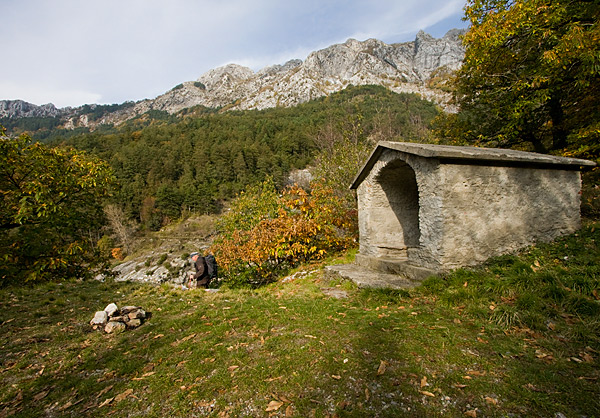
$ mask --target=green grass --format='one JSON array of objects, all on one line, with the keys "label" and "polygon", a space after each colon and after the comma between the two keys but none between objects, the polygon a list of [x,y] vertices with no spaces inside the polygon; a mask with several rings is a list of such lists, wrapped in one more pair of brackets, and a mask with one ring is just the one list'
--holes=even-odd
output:
[{"label": "green grass", "polygon": [[[600,351],[599,275],[600,255],[598,226],[590,225],[575,235],[550,244],[536,246],[519,255],[500,257],[476,270],[460,270],[440,278],[431,278],[414,291],[364,290],[321,271],[286,283],[276,283],[258,290],[182,291],[170,287],[126,283],[72,282],[0,289],[0,416],[227,417],[250,416],[339,417],[452,416],[552,416],[561,411],[566,417],[597,416],[600,409],[599,361]],[[87,325],[94,313],[112,302],[143,307],[153,315],[141,328],[116,335],[104,335]],[[338,299],[324,295],[322,288],[336,287],[347,292],[348,298]]]}]

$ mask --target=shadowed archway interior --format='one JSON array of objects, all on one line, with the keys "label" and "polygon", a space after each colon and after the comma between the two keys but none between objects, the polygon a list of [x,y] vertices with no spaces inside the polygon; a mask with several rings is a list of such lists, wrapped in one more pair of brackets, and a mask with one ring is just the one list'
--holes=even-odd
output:
[{"label": "shadowed archway interior", "polygon": [[376,229],[380,235],[376,240],[376,244],[385,256],[406,257],[408,248],[419,246],[420,239],[419,218],[419,194],[414,170],[402,160],[396,160],[387,164],[381,171],[375,180],[383,192],[386,202],[379,210],[388,213],[381,213],[372,221],[379,224]]}]

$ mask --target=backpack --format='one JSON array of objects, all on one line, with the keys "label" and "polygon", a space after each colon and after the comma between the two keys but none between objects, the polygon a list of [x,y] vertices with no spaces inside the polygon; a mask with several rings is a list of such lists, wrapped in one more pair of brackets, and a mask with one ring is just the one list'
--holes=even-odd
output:
[{"label": "backpack", "polygon": [[213,279],[217,277],[217,272],[218,268],[217,263],[215,257],[211,254],[210,254],[205,257],[206,264],[207,266],[208,278]]}]

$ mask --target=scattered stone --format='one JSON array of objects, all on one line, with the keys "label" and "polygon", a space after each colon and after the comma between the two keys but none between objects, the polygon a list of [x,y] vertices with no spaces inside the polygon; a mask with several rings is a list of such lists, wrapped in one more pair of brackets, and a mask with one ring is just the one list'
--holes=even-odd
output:
[{"label": "scattered stone", "polygon": [[120,312],[124,315],[139,309],[141,308],[134,306],[126,306],[121,308]]},{"label": "scattered stone", "polygon": [[285,283],[293,281],[297,279],[303,278],[307,276],[316,272],[318,270],[312,270],[308,271],[299,271],[293,274],[282,279],[282,283]]},{"label": "scattered stone", "polygon": [[104,331],[107,333],[116,333],[125,331],[127,329],[134,329],[142,325],[146,319],[150,317],[150,313],[147,313],[143,308],[135,306],[126,306],[120,309],[119,309],[115,303],[111,303],[102,311],[98,311],[90,322],[90,324],[94,329],[98,329],[100,326],[104,326]]},{"label": "scattered stone", "polygon": [[132,311],[129,312],[128,315],[129,320],[138,319],[144,319],[146,316],[146,312],[141,308],[137,308],[136,310]]},{"label": "scattered stone", "polygon": [[108,315],[109,317],[114,316],[114,315],[118,310],[118,308],[116,304],[114,303],[110,303],[109,306],[108,304],[104,310]]},{"label": "scattered stone", "polygon": [[127,329],[134,329],[142,325],[142,321],[143,320],[135,318],[137,319],[130,319],[126,324]]},{"label": "scattered stone", "polygon": [[95,325],[104,325],[107,323],[108,319],[108,315],[106,311],[97,311],[95,314],[94,318],[90,321],[90,325],[94,326]]},{"label": "scattered stone", "polygon": [[111,321],[109,322],[108,322],[104,329],[105,332],[110,334],[111,333],[119,333],[125,331],[126,328],[126,324],[122,322]]}]

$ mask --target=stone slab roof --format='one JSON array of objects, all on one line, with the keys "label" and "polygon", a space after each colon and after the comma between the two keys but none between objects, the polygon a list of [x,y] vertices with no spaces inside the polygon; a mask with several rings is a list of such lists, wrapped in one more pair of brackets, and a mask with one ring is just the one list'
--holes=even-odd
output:
[{"label": "stone slab roof", "polygon": [[496,148],[485,148],[462,146],[458,146],[380,141],[377,146],[355,178],[350,188],[355,190],[367,176],[375,163],[385,149],[389,149],[426,158],[436,158],[442,163],[476,165],[525,166],[560,169],[579,170],[583,167],[592,167],[596,165],[594,162],[582,159],[563,157],[513,150]]}]

